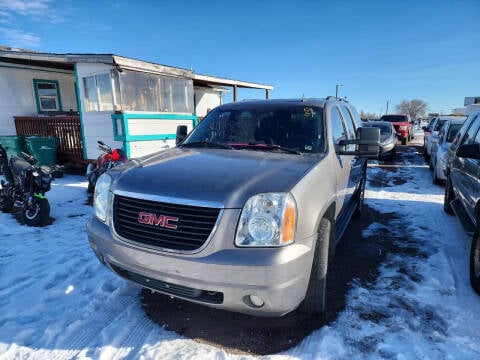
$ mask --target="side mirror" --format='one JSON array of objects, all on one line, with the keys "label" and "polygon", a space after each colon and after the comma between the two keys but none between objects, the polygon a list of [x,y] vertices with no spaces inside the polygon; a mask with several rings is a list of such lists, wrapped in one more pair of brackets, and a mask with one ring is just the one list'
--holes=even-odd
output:
[{"label": "side mirror", "polygon": [[462,145],[457,148],[456,155],[458,157],[468,158],[480,160],[480,145],[478,144],[469,144],[467,145]]},{"label": "side mirror", "polygon": [[180,144],[186,137],[187,135],[187,126],[185,125],[178,125],[176,131],[176,145]]},{"label": "side mirror", "polygon": [[342,150],[338,151],[339,155],[350,155],[362,157],[367,158],[378,158],[379,153],[380,133],[380,129],[375,127],[361,127],[357,129],[357,140],[343,140],[338,144],[341,146],[352,144],[358,145],[356,151],[350,151]]}]

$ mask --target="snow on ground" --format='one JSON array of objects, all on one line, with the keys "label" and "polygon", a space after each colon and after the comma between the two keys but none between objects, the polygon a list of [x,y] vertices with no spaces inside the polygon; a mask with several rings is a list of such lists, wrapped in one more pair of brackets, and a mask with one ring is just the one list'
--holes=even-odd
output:
[{"label": "snow on ground", "polygon": [[[374,164],[369,168],[369,179],[377,175],[390,176],[389,186],[380,188],[371,183],[367,185],[366,203],[380,213],[397,215],[389,229],[380,223],[373,223],[364,231],[363,236],[380,236],[384,231],[400,228],[409,236],[399,235],[396,239],[397,246],[414,247],[414,252],[397,253],[386,257],[374,284],[354,282],[349,292],[346,307],[334,322],[314,332],[295,348],[281,354],[263,357],[275,359],[367,359],[384,358],[407,359],[480,359],[480,297],[471,290],[468,277],[468,257],[470,240],[455,217],[443,213],[443,187],[433,185],[428,167],[421,165],[414,147],[403,158],[413,166],[400,166],[395,173]],[[0,359],[122,359],[126,358],[155,359],[238,359],[255,357],[228,354],[214,347],[198,343],[166,330],[148,319],[140,305],[138,288],[117,277],[98,262],[90,248],[85,231],[85,224],[93,209],[87,204],[86,183],[81,176],[67,175],[53,183],[52,190],[47,194],[50,201],[53,224],[44,228],[32,228],[20,225],[11,214],[0,214]],[[416,139],[422,145],[422,137]]]}]

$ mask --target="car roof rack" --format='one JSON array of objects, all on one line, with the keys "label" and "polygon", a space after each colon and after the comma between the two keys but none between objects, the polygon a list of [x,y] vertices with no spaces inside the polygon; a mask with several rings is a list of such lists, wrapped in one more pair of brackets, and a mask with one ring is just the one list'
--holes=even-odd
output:
[{"label": "car roof rack", "polygon": [[328,96],[327,95],[326,100],[331,100],[342,101],[348,103],[347,99],[345,98],[341,98],[333,96]]}]

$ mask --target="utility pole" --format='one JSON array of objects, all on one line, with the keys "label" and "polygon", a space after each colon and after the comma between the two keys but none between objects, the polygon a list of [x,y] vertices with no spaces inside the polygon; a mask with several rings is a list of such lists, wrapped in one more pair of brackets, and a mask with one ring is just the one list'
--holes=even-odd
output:
[{"label": "utility pole", "polygon": [[338,91],[340,86],[344,86],[341,84],[336,84],[336,98],[338,98]]},{"label": "utility pole", "polygon": [[389,100],[387,100],[386,105],[386,111],[385,115],[389,115],[388,114]]}]

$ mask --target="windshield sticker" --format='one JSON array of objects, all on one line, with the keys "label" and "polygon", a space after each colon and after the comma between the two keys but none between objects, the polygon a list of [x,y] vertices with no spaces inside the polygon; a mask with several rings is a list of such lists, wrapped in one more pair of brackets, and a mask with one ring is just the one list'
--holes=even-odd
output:
[{"label": "windshield sticker", "polygon": [[312,117],[316,114],[315,113],[313,109],[309,107],[305,107],[304,110],[304,115],[307,119],[308,117]]}]

